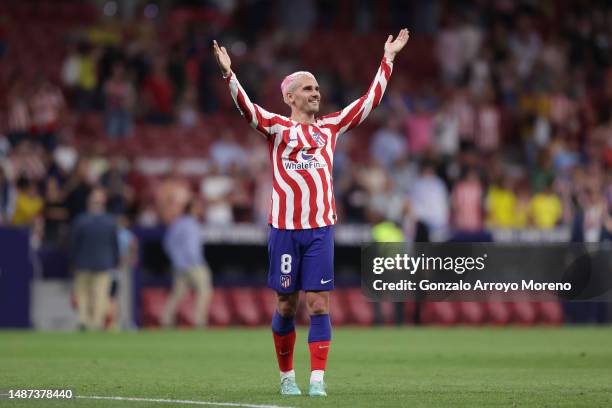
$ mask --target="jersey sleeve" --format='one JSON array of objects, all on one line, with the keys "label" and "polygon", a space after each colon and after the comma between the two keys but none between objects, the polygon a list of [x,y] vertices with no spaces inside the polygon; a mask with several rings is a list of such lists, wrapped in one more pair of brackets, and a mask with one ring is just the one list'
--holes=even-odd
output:
[{"label": "jersey sleeve", "polygon": [[239,82],[235,74],[232,71],[229,76],[225,79],[229,86],[231,95],[237,108],[241,114],[251,126],[262,134],[267,138],[271,136],[274,132],[274,127],[279,125],[282,126],[291,126],[290,121],[286,118],[269,112],[258,105],[251,102],[251,101]]},{"label": "jersey sleeve", "polygon": [[391,75],[393,64],[383,57],[378,70],[366,94],[340,111],[324,116],[320,119],[322,126],[327,126],[333,128],[339,135],[352,129],[363,122],[373,109],[379,105]]}]

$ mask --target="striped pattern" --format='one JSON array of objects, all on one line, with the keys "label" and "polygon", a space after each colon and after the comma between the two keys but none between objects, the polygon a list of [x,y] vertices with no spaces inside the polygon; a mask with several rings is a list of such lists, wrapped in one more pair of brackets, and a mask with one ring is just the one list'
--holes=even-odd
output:
[{"label": "striped pattern", "polygon": [[338,136],[352,129],[364,121],[371,111],[380,103],[392,71],[392,64],[383,58],[375,77],[366,94],[342,110],[317,119],[315,124],[302,124],[283,116],[268,112],[256,104],[252,103],[233,72],[227,79],[232,97],[237,107],[249,124],[263,135],[268,142],[270,158],[273,169],[273,187],[269,223],[277,229],[305,229],[322,227],[335,224],[336,220],[336,210],[333,193],[333,181],[332,174],[334,150]]}]

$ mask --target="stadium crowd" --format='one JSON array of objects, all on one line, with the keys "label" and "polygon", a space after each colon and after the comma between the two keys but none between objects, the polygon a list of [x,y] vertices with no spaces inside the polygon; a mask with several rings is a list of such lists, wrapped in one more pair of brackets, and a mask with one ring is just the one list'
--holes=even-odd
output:
[{"label": "stadium crowd", "polygon": [[[374,223],[384,218],[400,225],[408,236],[414,236],[417,220],[434,232],[479,231],[488,228],[538,228],[571,227],[575,240],[598,241],[612,235],[612,7],[601,1],[574,3],[507,0],[467,3],[459,7],[444,1],[418,2],[399,13],[400,2],[338,2],[301,0],[289,2],[208,2],[205,8],[191,8],[179,2],[166,9],[143,4],[127,22],[120,5],[107,3],[91,21],[62,28],[63,62],[57,66],[39,66],[34,78],[26,77],[10,37],[3,35],[0,60],[11,71],[1,88],[5,90],[3,134],[0,138],[0,224],[33,226],[46,243],[64,242],[70,222],[86,208],[88,194],[96,186],[105,187],[110,214],[126,214],[133,224],[154,225],[160,222],[154,199],[160,185],[169,179],[184,179],[204,201],[206,223],[225,225],[239,222],[266,223],[271,186],[266,144],[238,118],[209,50],[213,37],[225,43],[236,60],[235,69],[253,100],[270,110],[285,114],[279,90],[280,78],[295,67],[311,69],[321,83],[324,113],[344,106],[364,92],[383,48],[366,45],[382,43],[385,33],[401,23],[414,27],[406,55],[394,67],[393,78],[381,106],[373,113],[369,124],[343,137],[337,148],[334,166],[336,203],[342,223]],[[153,155],[156,141],[172,148],[162,152],[167,175],[149,174],[138,162]],[[324,40],[348,34],[364,41],[350,48]],[[127,147],[150,131],[163,135],[136,151]],[[190,173],[184,157],[203,159],[202,172]],[[188,138],[171,139],[182,132],[193,135],[193,150]],[[3,18],[4,26],[11,23],[12,5]],[[265,11],[275,3],[279,11],[277,17]],[[172,145],[185,144],[177,155]]]}]

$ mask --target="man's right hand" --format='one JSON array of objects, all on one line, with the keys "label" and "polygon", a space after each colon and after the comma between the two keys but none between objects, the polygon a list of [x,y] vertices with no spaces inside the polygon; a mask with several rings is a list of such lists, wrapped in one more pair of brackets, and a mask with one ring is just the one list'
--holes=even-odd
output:
[{"label": "man's right hand", "polygon": [[215,58],[221,70],[223,77],[227,77],[231,72],[231,61],[227,51],[225,47],[219,47],[219,46],[216,40],[214,40],[213,45]]}]

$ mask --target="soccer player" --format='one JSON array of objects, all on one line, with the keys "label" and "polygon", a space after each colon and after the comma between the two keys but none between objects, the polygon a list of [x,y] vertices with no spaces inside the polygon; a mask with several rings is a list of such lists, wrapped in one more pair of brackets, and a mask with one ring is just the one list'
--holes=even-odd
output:
[{"label": "soccer player", "polygon": [[281,379],[280,389],[281,395],[300,395],[293,368],[293,354],[296,337],[294,323],[300,289],[305,292],[307,309],[310,316],[310,325],[308,339],[311,364],[309,396],[326,396],[324,373],[331,340],[331,326],[329,314],[329,296],[334,287],[333,262],[333,226],[337,220],[333,194],[332,177],[333,154],[338,136],[358,126],[380,102],[391,74],[394,58],[408,41],[409,31],[402,28],[395,40],[390,34],[384,46],[384,55],[377,72],[366,94],[340,111],[317,118],[321,99],[319,86],[314,76],[306,71],[295,72],[284,79],[280,86],[284,101],[291,109],[290,117],[274,114],[251,102],[231,68],[231,61],[227,50],[214,41],[213,45],[215,57],[236,105],[249,124],[263,135],[268,143],[273,173],[273,188],[269,221],[271,227],[268,246],[269,260],[268,286],[277,292],[277,308],[272,321],[272,330]]}]

